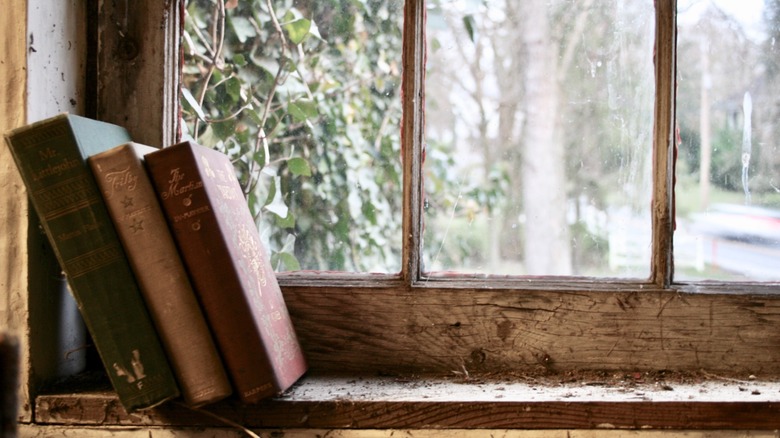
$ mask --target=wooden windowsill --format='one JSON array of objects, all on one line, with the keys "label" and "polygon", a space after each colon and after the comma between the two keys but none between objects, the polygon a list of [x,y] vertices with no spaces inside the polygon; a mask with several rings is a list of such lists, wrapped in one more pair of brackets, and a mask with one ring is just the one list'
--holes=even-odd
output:
[{"label": "wooden windowsill", "polygon": [[743,380],[710,375],[706,378],[678,379],[656,374],[629,373],[609,375],[594,379],[591,375],[571,378],[480,379],[463,375],[447,378],[377,377],[366,378],[307,376],[283,396],[254,405],[245,405],[232,400],[205,407],[210,415],[172,403],[147,411],[128,415],[109,391],[41,395],[36,398],[35,423],[43,425],[213,427],[227,426],[214,415],[249,428],[380,429],[408,428],[465,429],[592,429],[599,428],[646,429],[780,429],[780,381]]}]

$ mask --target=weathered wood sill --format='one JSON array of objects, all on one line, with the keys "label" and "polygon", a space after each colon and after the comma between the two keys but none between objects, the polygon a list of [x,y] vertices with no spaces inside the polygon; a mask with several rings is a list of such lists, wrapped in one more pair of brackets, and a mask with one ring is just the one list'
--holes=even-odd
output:
[{"label": "weathered wood sill", "polygon": [[[232,400],[203,408],[210,413],[248,428],[377,429],[407,428],[412,429],[583,429],[606,428],[633,429],[780,429],[780,383],[776,381],[740,380],[714,377],[705,381],[682,383],[661,381],[638,374],[626,376],[627,380],[592,380],[584,379],[551,385],[540,381],[486,381],[462,376],[450,379],[317,377],[307,376],[284,396],[253,405],[245,405]],[[128,415],[109,391],[94,391],[82,393],[40,395],[36,398],[35,423],[40,425],[218,427],[228,425],[210,415],[173,403],[151,410]]]}]

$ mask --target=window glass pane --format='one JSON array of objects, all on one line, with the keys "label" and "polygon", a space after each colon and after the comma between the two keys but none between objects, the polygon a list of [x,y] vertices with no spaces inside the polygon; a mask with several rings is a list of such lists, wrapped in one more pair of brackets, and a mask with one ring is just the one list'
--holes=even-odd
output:
[{"label": "window glass pane", "polygon": [[685,0],[679,2],[678,75],[677,121],[680,133],[676,194],[678,219],[675,235],[675,279],[680,280],[780,280],[780,147],[778,143],[780,109],[780,0],[745,0],[738,2],[723,0]]},{"label": "window glass pane", "polygon": [[403,0],[373,0],[358,2],[350,0],[240,0],[188,0],[183,44],[185,59],[182,99],[186,132],[202,144],[223,151],[232,157],[252,210],[268,246],[276,270],[316,270],[398,272],[400,267],[401,235],[400,94]]},{"label": "window glass pane", "polygon": [[651,164],[654,88],[653,69],[654,1],[594,0],[438,0],[429,2],[427,33],[426,128],[424,270],[432,274],[452,271],[477,274],[560,275],[648,278],[650,263],[650,227]]}]

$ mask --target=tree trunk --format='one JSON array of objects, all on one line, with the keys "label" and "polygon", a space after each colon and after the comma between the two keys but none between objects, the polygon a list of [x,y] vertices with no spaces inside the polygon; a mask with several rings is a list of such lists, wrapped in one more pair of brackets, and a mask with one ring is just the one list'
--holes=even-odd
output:
[{"label": "tree trunk", "polygon": [[710,104],[709,91],[711,87],[711,80],[709,68],[709,46],[707,38],[703,37],[700,43],[701,55],[701,64],[700,105],[700,182],[700,209],[705,210],[707,209],[709,202],[711,171],[711,163],[712,149],[710,133]]},{"label": "tree trunk", "polygon": [[559,86],[557,82],[558,72],[558,46],[551,37],[547,0],[531,0],[523,2],[525,13],[521,15],[524,40],[528,62],[525,71],[525,89],[526,121],[522,167],[522,185],[525,220],[525,255],[526,273],[532,275],[571,275],[571,249],[566,215],[565,166],[564,150],[561,138],[556,132],[558,127]]}]

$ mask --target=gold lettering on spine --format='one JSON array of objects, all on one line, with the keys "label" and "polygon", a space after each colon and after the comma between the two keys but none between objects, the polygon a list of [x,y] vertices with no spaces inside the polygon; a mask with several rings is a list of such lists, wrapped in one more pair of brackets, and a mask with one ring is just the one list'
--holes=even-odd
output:
[{"label": "gold lettering on spine", "polygon": [[203,187],[203,181],[190,181],[185,184],[183,182],[185,175],[179,168],[175,168],[170,171],[170,178],[168,181],[168,190],[161,193],[162,199],[169,199]]},{"label": "gold lettering on spine", "polygon": [[267,282],[264,269],[264,261],[261,254],[260,248],[260,244],[254,237],[253,233],[247,228],[245,224],[240,224],[237,233],[239,248],[243,257],[248,263],[248,268],[256,283],[258,296],[262,296],[262,287],[266,286]]},{"label": "gold lettering on spine", "polygon": [[206,157],[202,155],[200,157],[204,172],[206,177],[210,179],[214,179],[215,178],[215,174],[213,170],[211,169],[210,164],[207,157]]},{"label": "gold lettering on spine", "polygon": [[272,387],[271,383],[266,383],[253,389],[252,390],[244,391],[243,394],[244,397],[250,397],[256,394],[270,390]]},{"label": "gold lettering on spine", "polygon": [[56,235],[56,239],[61,242],[64,241],[81,236],[92,231],[99,229],[102,225],[98,222],[84,224],[80,229],[73,230],[68,232],[64,232]]},{"label": "gold lettering on spine", "polygon": [[65,158],[58,162],[54,163],[49,163],[44,167],[39,170],[35,171],[31,174],[33,181],[38,181],[53,176],[57,176],[69,170],[79,166],[82,163],[76,159],[69,159]]},{"label": "gold lettering on spine", "polygon": [[51,159],[56,157],[58,152],[50,147],[46,147],[46,148],[39,151],[38,150],[39,157],[40,159],[45,160]]},{"label": "gold lettering on spine", "polygon": [[112,172],[107,172],[104,177],[106,182],[109,184],[111,190],[107,195],[109,198],[119,191],[131,191],[135,190],[138,180],[138,176],[131,172],[129,165],[127,168]]},{"label": "gold lettering on spine", "polygon": [[179,222],[179,221],[188,219],[198,215],[209,211],[210,209],[208,205],[206,205],[186,212],[182,214],[174,216],[174,222]]},{"label": "gold lettering on spine", "polygon": [[220,192],[221,196],[225,199],[229,200],[233,200],[238,199],[238,197],[236,192],[231,186],[227,186],[218,184],[216,185]]}]

